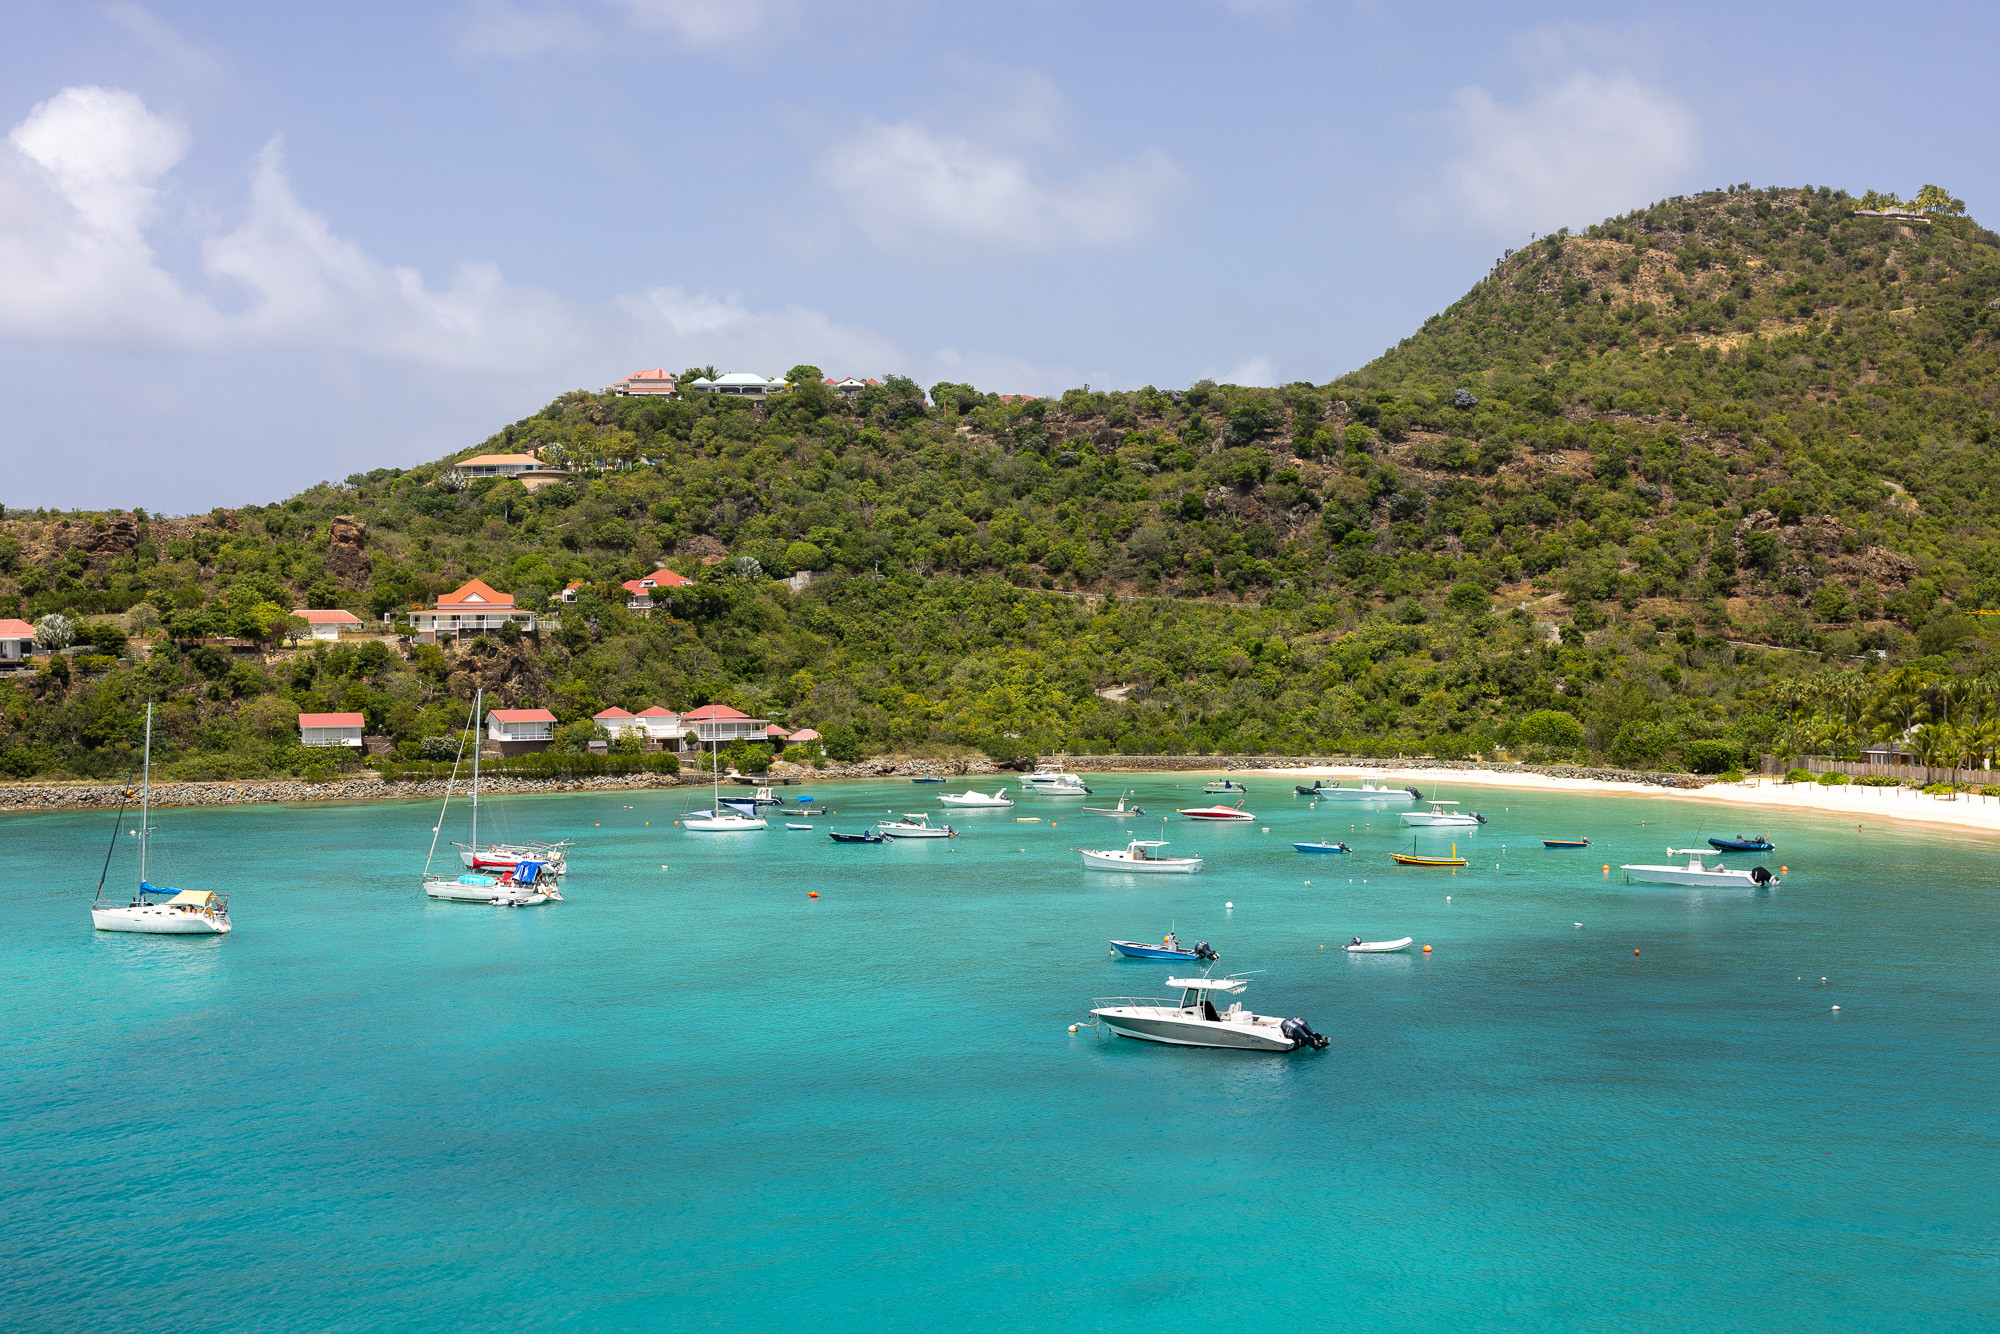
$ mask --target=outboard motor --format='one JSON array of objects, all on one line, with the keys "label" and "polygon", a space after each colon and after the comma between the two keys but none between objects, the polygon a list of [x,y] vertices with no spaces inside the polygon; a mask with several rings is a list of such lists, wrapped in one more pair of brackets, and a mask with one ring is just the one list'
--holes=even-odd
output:
[{"label": "outboard motor", "polygon": [[1194,953],[1198,960],[1210,962],[1218,961],[1219,956],[1206,941],[1200,941],[1194,948]]},{"label": "outboard motor", "polygon": [[1761,887],[1771,882],[1774,878],[1771,872],[1765,867],[1760,865],[1751,869],[1750,876],[1753,884]]},{"label": "outboard motor", "polygon": [[1405,790],[1409,793],[1414,800],[1422,801],[1424,799],[1418,789],[1408,786]]},{"label": "outboard motor", "polygon": [[1308,1022],[1300,1017],[1292,1017],[1283,1021],[1280,1026],[1281,1032],[1301,1047],[1309,1047],[1314,1050],[1324,1050],[1329,1044],[1329,1039],[1313,1030]]}]

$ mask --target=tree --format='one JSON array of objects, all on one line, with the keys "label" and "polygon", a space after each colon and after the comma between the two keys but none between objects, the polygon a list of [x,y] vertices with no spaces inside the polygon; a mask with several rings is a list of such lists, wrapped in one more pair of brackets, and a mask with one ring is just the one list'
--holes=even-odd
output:
[{"label": "tree", "polygon": [[1553,749],[1572,750],[1582,743],[1583,737],[1583,725],[1573,715],[1555,710],[1539,710],[1529,714],[1523,719],[1517,734],[1518,739],[1525,744],[1549,747]]},{"label": "tree", "polygon": [[834,724],[822,729],[822,745],[828,757],[838,762],[852,762],[861,759],[861,747],[854,728],[846,724]]},{"label": "tree", "polygon": [[1930,214],[1961,215],[1967,210],[1963,200],[1954,198],[1944,188],[1931,184],[1924,184],[1911,204],[1919,211]]},{"label": "tree", "polygon": [[161,623],[160,613],[150,602],[140,602],[126,610],[125,621],[128,632],[143,637],[148,636],[159,628]]},{"label": "tree", "polygon": [[795,541],[789,545],[785,553],[785,562],[796,570],[816,571],[825,568],[826,558],[820,547],[810,541]]},{"label": "tree", "polygon": [[75,628],[69,618],[60,613],[49,613],[35,622],[35,643],[38,647],[52,651],[67,648],[75,641]]},{"label": "tree", "polygon": [[821,368],[807,364],[798,364],[787,371],[784,378],[787,383],[795,387],[809,383],[822,385],[826,377]]},{"label": "tree", "polygon": [[283,638],[288,642],[294,644],[311,633],[311,623],[296,615],[288,615],[285,619],[282,629]]}]

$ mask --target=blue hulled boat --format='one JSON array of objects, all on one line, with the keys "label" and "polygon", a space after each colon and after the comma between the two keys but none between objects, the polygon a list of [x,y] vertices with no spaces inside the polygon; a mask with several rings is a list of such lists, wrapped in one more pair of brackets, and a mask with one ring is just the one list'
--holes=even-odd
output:
[{"label": "blue hulled boat", "polygon": [[1775,850],[1774,844],[1764,835],[1747,837],[1741,836],[1735,839],[1711,838],[1707,840],[1710,846],[1721,852],[1771,852]]},{"label": "blue hulled boat", "polygon": [[1296,850],[1303,853],[1347,853],[1352,850],[1344,843],[1335,843],[1323,839],[1316,842],[1294,842],[1293,845]]},{"label": "blue hulled boat", "polygon": [[1171,930],[1165,937],[1162,945],[1156,946],[1143,942],[1115,940],[1110,942],[1112,950],[1126,957],[1140,959],[1162,961],[1216,961],[1220,956],[1204,941],[1191,948],[1183,947]]}]

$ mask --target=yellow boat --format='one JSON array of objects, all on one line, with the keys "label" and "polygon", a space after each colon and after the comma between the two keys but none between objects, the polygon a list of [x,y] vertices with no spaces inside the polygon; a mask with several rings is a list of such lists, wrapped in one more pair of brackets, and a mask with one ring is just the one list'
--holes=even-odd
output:
[{"label": "yellow boat", "polygon": [[1392,853],[1392,857],[1397,863],[1402,865],[1432,867],[1463,867],[1468,865],[1467,860],[1457,855],[1455,841],[1452,846],[1452,855],[1447,858],[1421,856],[1414,852],[1414,839],[1412,853]]}]

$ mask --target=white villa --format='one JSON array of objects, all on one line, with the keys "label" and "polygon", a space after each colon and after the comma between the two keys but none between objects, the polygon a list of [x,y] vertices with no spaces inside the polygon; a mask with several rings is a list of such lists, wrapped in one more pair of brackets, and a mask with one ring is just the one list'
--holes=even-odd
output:
[{"label": "white villa", "polygon": [[694,732],[702,746],[713,744],[726,745],[735,741],[766,741],[769,720],[755,719],[726,706],[710,704],[681,715],[682,732]]},{"label": "white villa", "polygon": [[364,714],[359,712],[303,713],[298,717],[302,745],[316,747],[341,746],[359,748],[363,746]]},{"label": "white villa", "polygon": [[850,402],[858,398],[861,391],[868,387],[879,387],[882,382],[872,379],[862,379],[850,376],[837,381],[829,377],[824,380],[825,384]]},{"label": "white villa", "polygon": [[533,612],[515,608],[513,596],[499,593],[476,578],[441,598],[434,608],[412,610],[410,619],[415,632],[455,636],[476,635],[495,630],[508,623],[518,624],[523,631],[535,631],[536,623]]},{"label": "white villa", "polygon": [[621,708],[614,706],[595,714],[593,720],[604,727],[614,739],[629,735],[645,739],[649,731],[640,718]]},{"label": "white villa", "polygon": [[615,395],[672,397],[677,393],[676,376],[659,367],[636,372],[608,387],[608,391]]},{"label": "white villa", "polygon": [[684,387],[691,392],[746,396],[761,400],[775,394],[787,392],[790,386],[782,378],[769,378],[746,372],[735,372],[723,375],[713,380],[703,377],[687,382]]},{"label": "white villa", "polygon": [[353,613],[339,609],[295,609],[292,614],[308,622],[311,627],[311,638],[318,640],[337,640],[343,626],[361,626],[362,620]]},{"label": "white villa", "polygon": [[508,476],[540,470],[545,466],[531,454],[492,454],[475,456],[458,462],[454,467],[459,474],[469,480],[487,477]]},{"label": "white villa", "polygon": [[489,711],[487,718],[487,739],[499,743],[503,756],[544,749],[552,743],[556,719],[553,713],[545,709],[498,709]]},{"label": "white villa", "polygon": [[695,581],[672,570],[663,568],[638,579],[624,581],[622,586],[628,593],[627,607],[630,611],[649,612],[654,606],[653,595],[654,589],[692,586]]},{"label": "white villa", "polygon": [[17,662],[28,658],[33,651],[35,638],[35,627],[24,619],[0,619],[0,661]]},{"label": "white villa", "polygon": [[644,726],[648,739],[661,743],[664,749],[679,750],[686,732],[679,714],[656,705],[640,712],[636,717]]}]

